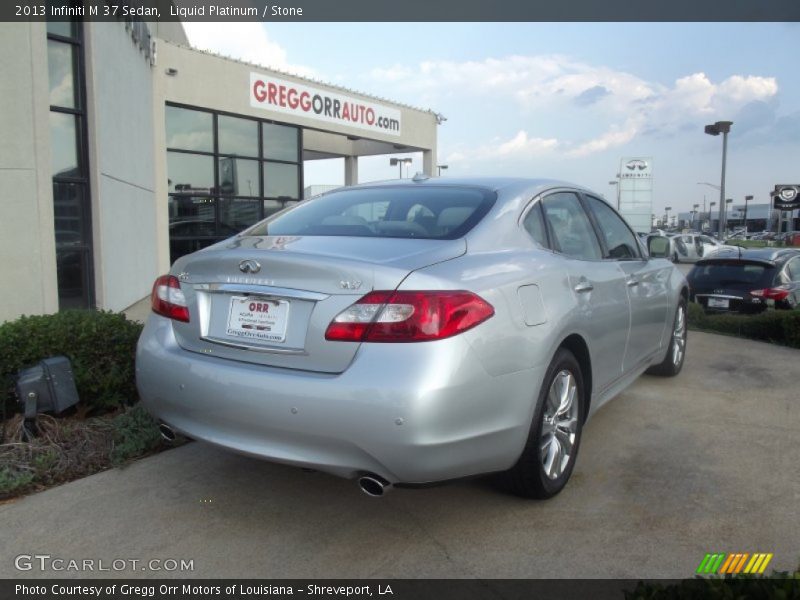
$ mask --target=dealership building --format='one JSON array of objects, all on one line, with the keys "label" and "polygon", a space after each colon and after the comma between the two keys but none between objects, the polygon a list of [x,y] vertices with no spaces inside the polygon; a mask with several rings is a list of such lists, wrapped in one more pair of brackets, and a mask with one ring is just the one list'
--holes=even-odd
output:
[{"label": "dealership building", "polygon": [[344,184],[358,183],[358,157],[421,152],[424,172],[435,174],[438,114],[190,48],[181,23],[101,22],[0,23],[0,90],[4,107],[0,114],[0,169],[5,173],[0,183],[0,276],[4,282],[0,322],[26,314],[42,314],[75,307],[122,311],[147,295],[154,279],[178,257],[224,239],[303,197],[303,164],[309,161],[343,157]]}]

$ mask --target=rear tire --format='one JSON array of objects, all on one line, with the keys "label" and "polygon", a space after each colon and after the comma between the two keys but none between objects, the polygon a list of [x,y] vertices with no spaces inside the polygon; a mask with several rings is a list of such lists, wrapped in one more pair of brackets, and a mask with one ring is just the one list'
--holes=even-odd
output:
[{"label": "rear tire", "polygon": [[585,388],[580,366],[571,351],[561,348],[557,352],[547,370],[539,394],[526,446],[517,462],[505,475],[507,485],[513,493],[526,498],[547,499],[557,494],[563,489],[570,477],[574,467],[580,443],[585,406]]},{"label": "rear tire", "polygon": [[677,375],[681,370],[685,360],[686,349],[687,345],[687,302],[682,296],[676,310],[667,353],[664,359],[660,364],[650,367],[646,372],[652,375],[671,377]]}]

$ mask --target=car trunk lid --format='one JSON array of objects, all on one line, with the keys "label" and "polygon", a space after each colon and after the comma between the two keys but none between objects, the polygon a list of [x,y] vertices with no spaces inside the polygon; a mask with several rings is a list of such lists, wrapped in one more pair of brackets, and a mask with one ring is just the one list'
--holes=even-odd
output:
[{"label": "car trunk lid", "polygon": [[343,372],[352,361],[360,343],[325,341],[325,331],[335,316],[371,290],[394,290],[411,271],[465,254],[466,246],[464,239],[446,240],[337,237],[297,237],[263,236],[234,238],[178,260],[171,271],[179,279],[190,310],[190,323],[172,322],[178,345],[187,350],[234,360],[269,366],[332,373]]}]

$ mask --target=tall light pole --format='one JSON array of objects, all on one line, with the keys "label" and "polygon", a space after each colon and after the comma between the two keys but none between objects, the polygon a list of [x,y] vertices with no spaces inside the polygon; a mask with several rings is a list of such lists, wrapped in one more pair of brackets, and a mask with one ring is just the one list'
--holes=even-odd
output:
[{"label": "tall light pole", "polygon": [[390,166],[399,165],[399,178],[402,179],[402,174],[403,164],[407,164],[409,165],[413,162],[412,158],[408,157],[402,158],[390,158]]},{"label": "tall light pole", "polygon": [[744,222],[744,228],[745,238],[746,236],[748,231],[747,224],[747,216],[748,202],[754,199],[752,198],[755,198],[751,195],[746,195],[745,198]]},{"label": "tall light pole", "polygon": [[729,121],[718,121],[711,125],[706,125],[704,129],[704,133],[715,136],[723,135],[722,165],[721,170],[720,197],[720,223],[719,236],[721,241],[723,234],[723,210],[725,210],[725,181],[726,167],[727,145],[727,137],[733,122]]},{"label": "tall light pole", "polygon": [[608,184],[612,186],[616,186],[616,207],[619,212],[620,208],[620,189],[619,180],[614,180],[616,181],[609,181]]},{"label": "tall light pole", "polygon": [[727,232],[728,224],[728,217],[729,207],[733,202],[733,198],[729,198],[725,200],[724,219],[724,231]]},{"label": "tall light pole", "polygon": [[693,213],[692,230],[696,229],[695,225],[696,217],[698,212],[699,204],[694,204],[693,207]]}]

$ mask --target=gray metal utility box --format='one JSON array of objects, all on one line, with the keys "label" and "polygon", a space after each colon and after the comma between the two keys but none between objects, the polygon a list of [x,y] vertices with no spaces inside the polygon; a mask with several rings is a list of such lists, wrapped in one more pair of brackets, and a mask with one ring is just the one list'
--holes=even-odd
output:
[{"label": "gray metal utility box", "polygon": [[60,413],[78,402],[78,396],[69,359],[63,356],[58,356],[42,360],[38,365],[20,371],[16,387],[19,400],[25,406],[25,419],[35,418],[37,412],[49,412]]}]

